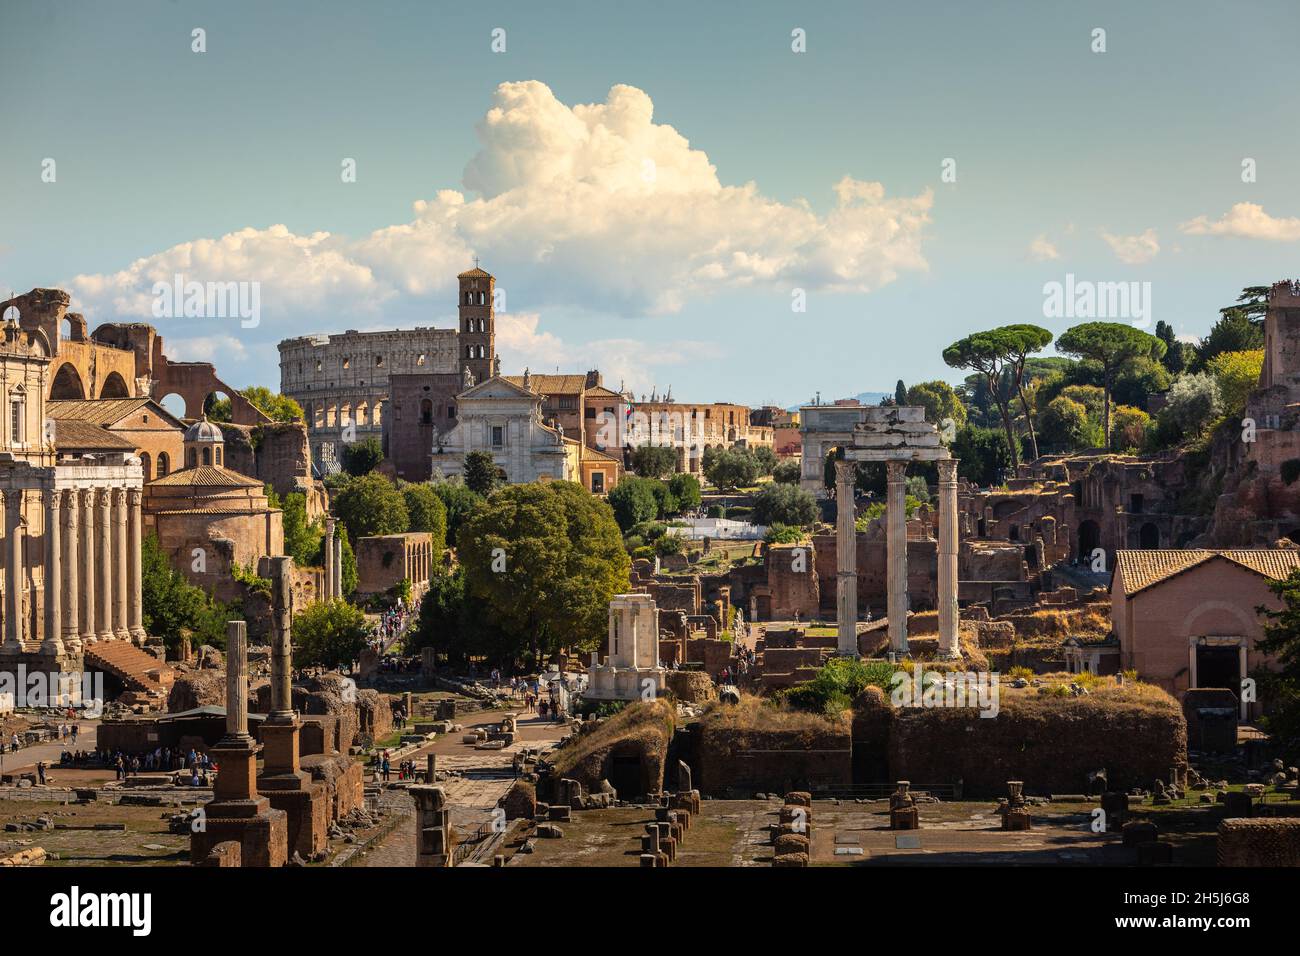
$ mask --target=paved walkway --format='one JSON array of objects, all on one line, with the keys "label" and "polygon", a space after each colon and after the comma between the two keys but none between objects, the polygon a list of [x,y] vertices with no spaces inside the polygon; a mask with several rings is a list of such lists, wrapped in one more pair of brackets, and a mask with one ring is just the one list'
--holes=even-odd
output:
[{"label": "paved walkway", "polygon": [[59,761],[61,754],[66,750],[94,750],[96,746],[96,734],[99,720],[82,719],[75,722],[79,727],[79,733],[76,744],[72,743],[71,738],[46,742],[22,748],[16,753],[7,752],[0,756],[0,772],[10,774],[33,771],[38,761],[44,761],[48,767],[53,768]]}]

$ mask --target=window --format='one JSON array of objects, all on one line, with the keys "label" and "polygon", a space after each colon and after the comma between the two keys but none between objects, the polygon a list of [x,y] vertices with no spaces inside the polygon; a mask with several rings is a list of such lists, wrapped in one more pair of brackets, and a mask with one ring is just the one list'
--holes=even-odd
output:
[{"label": "window", "polygon": [[577,406],[577,397],[570,395],[559,396],[558,405],[561,410],[576,410]]},{"label": "window", "polygon": [[423,353],[418,356],[417,361],[417,366],[421,367],[426,364],[426,357]]},{"label": "window", "polygon": [[11,441],[15,444],[25,443],[24,400],[19,396],[11,401],[11,418],[10,422],[11,430]]},{"label": "window", "polygon": [[503,430],[502,426],[492,426],[491,433],[491,443],[493,447],[498,448],[503,446]]},{"label": "window", "polygon": [[151,480],[151,460],[150,455],[146,452],[142,452],[140,456],[142,468],[142,476],[144,481],[147,482]]},{"label": "window", "polygon": [[384,360],[382,355],[375,357],[375,366],[378,368],[382,368],[384,364]]},{"label": "window", "polygon": [[486,301],[485,293],[481,291],[478,294],[478,305],[484,305]]},{"label": "window", "polygon": [[315,371],[319,373],[323,370],[323,365],[322,360],[318,359],[315,366]]},{"label": "window", "polygon": [[187,457],[188,465],[190,468],[197,467],[197,453],[195,449],[189,449]]},{"label": "window", "polygon": [[432,423],[433,417],[433,411],[432,402],[428,399],[424,399],[421,403],[420,419],[422,424],[428,424]]},{"label": "window", "polygon": [[342,360],[342,369],[350,369],[350,356],[344,356]]},{"label": "window", "polygon": [[594,472],[592,475],[592,485],[591,489],[594,494],[604,494],[604,472]]},{"label": "window", "polygon": [[169,471],[169,457],[166,452],[161,452],[158,457],[157,470],[157,478],[165,477]]},{"label": "window", "polygon": [[204,447],[202,456],[203,464],[207,466],[212,464],[211,455],[211,448]]},{"label": "window", "polygon": [[215,460],[215,464],[219,466],[223,465],[222,458],[222,448],[219,446],[214,449]]},{"label": "window", "polygon": [[449,405],[447,408],[447,417],[450,419],[454,419],[456,416],[456,405]]}]

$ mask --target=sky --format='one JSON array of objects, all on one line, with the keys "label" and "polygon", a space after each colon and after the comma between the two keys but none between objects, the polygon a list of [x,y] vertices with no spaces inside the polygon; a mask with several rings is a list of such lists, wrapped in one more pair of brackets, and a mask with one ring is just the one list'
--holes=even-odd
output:
[{"label": "sky", "polygon": [[[1200,337],[1243,287],[1300,276],[1300,129],[1293,49],[1300,11],[1294,0],[1223,3],[776,3],[441,2],[0,0],[0,291],[63,287],[90,321],[152,321],[173,360],[211,360],[230,384],[278,386],[278,341],[306,333],[455,324],[455,276],[479,258],[504,293],[496,338],[504,372],[601,369],[608,384],[690,400],[790,405],[964,374],[943,365],[942,348],[973,330],[1029,321],[1059,333],[1081,319],[1048,312],[1047,283],[1135,283],[1145,307],[1121,318],[1150,329],[1161,319],[1186,338]],[[158,316],[158,285],[182,281],[237,283],[258,293],[256,316]]]}]

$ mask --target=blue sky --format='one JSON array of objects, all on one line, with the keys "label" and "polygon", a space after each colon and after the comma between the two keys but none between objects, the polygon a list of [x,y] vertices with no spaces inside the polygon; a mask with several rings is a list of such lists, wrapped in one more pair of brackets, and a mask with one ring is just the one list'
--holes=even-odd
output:
[{"label": "blue sky", "polygon": [[[1151,282],[1152,317],[1199,336],[1242,286],[1300,275],[1300,144],[1293,48],[1300,12],[1296,3],[1012,3],[848,4],[374,3],[3,2],[0,19],[0,289],[63,286],[92,320],[155,320],[174,358],[211,358],[231,384],[278,384],[276,341],[308,332],[453,323],[455,276],[477,252],[508,294],[499,345],[505,371],[602,368],[608,381],[694,400],[791,403],[959,374],[942,365],[941,348],[971,330],[1012,321],[1039,322],[1060,333],[1071,321],[1043,318],[1043,283],[1065,279]],[[253,330],[227,319],[156,319],[149,314],[150,285],[182,262],[187,279],[261,282],[262,316]],[[193,28],[206,29],[207,53],[191,52]],[[792,29],[806,30],[807,52],[791,52]],[[340,182],[343,159],[356,160],[356,183]],[[1256,161],[1257,181],[1242,182],[1242,159]],[[940,181],[944,159],[956,160],[956,182]],[[1092,52],[1094,28],[1106,30],[1106,53]],[[794,288],[806,290],[806,312],[791,311]],[[506,30],[506,53],[490,49],[496,27]],[[56,181],[41,181],[44,159],[56,160]]]}]

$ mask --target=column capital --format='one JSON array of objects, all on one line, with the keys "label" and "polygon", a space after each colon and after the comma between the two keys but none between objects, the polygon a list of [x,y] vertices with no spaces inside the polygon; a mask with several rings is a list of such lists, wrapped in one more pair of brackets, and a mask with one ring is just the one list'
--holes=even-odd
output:
[{"label": "column capital", "polygon": [[62,500],[62,506],[66,514],[75,516],[76,509],[78,502],[78,491],[75,489],[63,489],[58,492]]},{"label": "column capital", "polygon": [[891,483],[900,483],[905,481],[908,462],[903,460],[890,460],[886,462],[887,472],[887,481]]},{"label": "column capital", "polygon": [[90,508],[95,505],[96,495],[96,490],[93,488],[83,488],[74,492],[79,498],[81,505],[86,508]]},{"label": "column capital", "polygon": [[956,483],[957,479],[957,471],[958,459],[952,458],[940,460],[937,462],[939,478],[940,483]]},{"label": "column capital", "polygon": [[54,488],[46,488],[41,491],[42,504],[48,509],[56,512],[60,509],[61,505],[62,492],[58,489]]},{"label": "column capital", "polygon": [[131,487],[126,490],[127,500],[131,507],[136,507],[141,504],[143,493],[142,488]]}]

